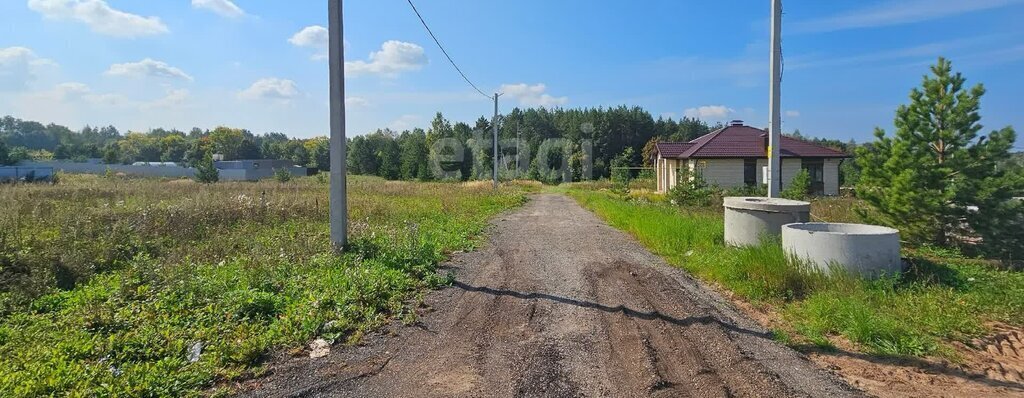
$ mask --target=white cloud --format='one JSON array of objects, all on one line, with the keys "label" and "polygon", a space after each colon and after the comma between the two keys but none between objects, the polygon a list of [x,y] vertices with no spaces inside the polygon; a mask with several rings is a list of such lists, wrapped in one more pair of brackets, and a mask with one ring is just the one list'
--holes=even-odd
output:
[{"label": "white cloud", "polygon": [[55,67],[58,65],[49,59],[42,58],[37,55],[30,49],[23,47],[10,47],[8,48],[0,48],[0,91],[8,91],[21,90],[27,88],[29,83],[37,78],[40,72],[47,67]]},{"label": "white cloud", "polygon": [[881,2],[870,6],[828,17],[798,22],[791,25],[790,31],[796,33],[828,32],[851,29],[889,26],[920,22],[948,17],[978,11],[999,8],[1024,2],[1020,0],[903,0]]},{"label": "white cloud", "polygon": [[368,74],[377,74],[388,77],[393,77],[402,72],[420,70],[428,61],[422,47],[413,43],[391,40],[382,44],[380,51],[370,53],[368,61],[362,61],[346,62],[345,66],[346,74],[352,76]]},{"label": "white cloud", "polygon": [[304,28],[292,36],[288,41],[292,44],[299,47],[323,48],[327,48],[329,43],[329,32],[325,27],[317,25],[312,25]]},{"label": "white cloud", "polygon": [[240,8],[232,0],[192,0],[191,3],[194,8],[208,10],[225,17],[232,18],[238,18],[246,15],[245,11]]},{"label": "white cloud", "polygon": [[145,17],[125,12],[112,8],[103,0],[28,0],[28,7],[47,18],[59,20],[76,20],[89,26],[94,32],[115,37],[128,38],[169,33],[168,27],[157,17]]},{"label": "white cloud", "polygon": [[346,97],[345,105],[351,107],[364,107],[369,105],[369,101],[364,98],[360,97]]},{"label": "white cloud", "polygon": [[546,93],[546,85],[542,83],[531,85],[523,83],[517,84],[503,84],[498,91],[517,99],[522,105],[529,106],[552,107],[568,104],[568,97],[555,97]]},{"label": "white cloud", "polygon": [[[304,28],[292,36],[288,41],[295,46],[300,47],[313,48],[319,51],[311,56],[311,59],[317,61],[327,59],[328,55],[327,50],[329,46],[329,33],[328,29],[318,25],[312,25]],[[345,46],[348,45],[346,40]]]},{"label": "white cloud", "polygon": [[276,78],[265,78],[256,81],[248,88],[239,93],[239,97],[243,99],[254,100],[259,100],[263,99],[288,101],[297,97],[301,94],[295,82],[291,80]]},{"label": "white cloud", "polygon": [[178,79],[191,81],[194,79],[179,68],[173,67],[164,62],[147,58],[139,62],[115,64],[109,68],[106,74],[112,76],[123,76],[137,78],[151,77],[171,79]]},{"label": "white cloud", "polygon": [[735,113],[735,110],[722,105],[708,105],[694,108],[689,108],[684,111],[684,115],[691,118],[696,118],[704,120],[722,120],[727,118],[731,115]]},{"label": "white cloud", "polygon": [[793,110],[789,110],[785,112],[785,116],[794,118],[802,116],[801,115],[801,113],[799,111]]}]

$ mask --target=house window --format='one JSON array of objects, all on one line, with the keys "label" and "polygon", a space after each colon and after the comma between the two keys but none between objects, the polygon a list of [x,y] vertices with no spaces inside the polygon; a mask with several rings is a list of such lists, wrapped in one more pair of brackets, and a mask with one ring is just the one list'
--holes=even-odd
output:
[{"label": "house window", "polygon": [[757,159],[744,159],[744,184],[749,187],[757,185]]},{"label": "house window", "polygon": [[817,195],[824,195],[824,162],[820,159],[802,159],[802,168],[807,171],[810,178],[810,194]]}]

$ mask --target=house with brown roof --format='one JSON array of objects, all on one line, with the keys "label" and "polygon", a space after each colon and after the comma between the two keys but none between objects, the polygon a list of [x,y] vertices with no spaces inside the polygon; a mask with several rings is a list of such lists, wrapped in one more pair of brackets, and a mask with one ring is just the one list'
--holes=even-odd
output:
[{"label": "house with brown roof", "polygon": [[[658,192],[664,193],[676,185],[685,176],[701,175],[709,184],[724,188],[736,188],[765,184],[764,174],[767,167],[768,131],[744,125],[742,121],[735,120],[725,127],[687,142],[662,142],[657,144],[651,159],[655,165]],[[850,156],[840,151],[783,135],[780,149],[782,181],[783,190],[801,170],[807,170],[811,179],[811,193],[818,195],[839,195],[839,167],[842,161]]]}]

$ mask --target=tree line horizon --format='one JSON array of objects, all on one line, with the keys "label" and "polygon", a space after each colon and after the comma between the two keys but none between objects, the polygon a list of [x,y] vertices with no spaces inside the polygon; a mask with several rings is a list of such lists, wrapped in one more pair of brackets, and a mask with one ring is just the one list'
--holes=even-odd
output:
[{"label": "tree line horizon", "polygon": [[[620,106],[606,108],[516,108],[502,117],[499,127],[499,168],[502,179],[527,178],[554,183],[563,180],[562,171],[550,171],[567,164],[574,180],[588,179],[583,167],[589,167],[589,178],[610,178],[612,163],[647,167],[655,143],[661,141],[688,141],[724,126],[695,118],[656,118],[639,106]],[[145,132],[129,131],[123,134],[115,126],[97,127],[88,125],[77,131],[55,123],[47,124],[5,116],[0,121],[0,163],[12,164],[22,160],[78,160],[97,158],[108,164],[143,162],[172,162],[195,167],[207,153],[223,154],[225,160],[246,159],[282,159],[322,171],[329,170],[328,137],[294,138],[275,132],[255,134],[248,130],[221,126],[208,130],[194,128],[187,132],[175,129],[156,128]],[[424,180],[455,178],[463,180],[490,179],[492,167],[491,120],[482,116],[473,122],[451,121],[438,111],[428,127],[397,131],[386,127],[347,139],[347,164],[349,173],[380,176],[387,179]],[[791,135],[851,153],[856,142],[804,137],[797,130]],[[435,148],[441,140],[460,143],[462,154],[441,153]],[[545,159],[520,157],[516,168],[517,152],[544,155]],[[543,150],[551,142],[558,142],[559,150]],[[634,149],[627,159],[620,159],[628,147]],[[442,157],[462,162],[442,161]]]}]

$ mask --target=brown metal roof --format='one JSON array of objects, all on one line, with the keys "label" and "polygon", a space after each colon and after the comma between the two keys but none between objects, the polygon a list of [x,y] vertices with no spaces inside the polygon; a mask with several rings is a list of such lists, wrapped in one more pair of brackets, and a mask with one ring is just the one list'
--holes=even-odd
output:
[{"label": "brown metal roof", "polygon": [[[674,142],[664,142],[657,145],[658,152],[664,158],[766,158],[766,131],[748,126],[738,125],[731,125],[684,143]],[[845,158],[850,156],[840,151],[813,143],[783,136],[780,151],[781,157],[816,158]]]},{"label": "brown metal roof", "polygon": [[657,151],[662,157],[671,158],[677,157],[695,144],[684,142],[658,142],[656,145]]}]

